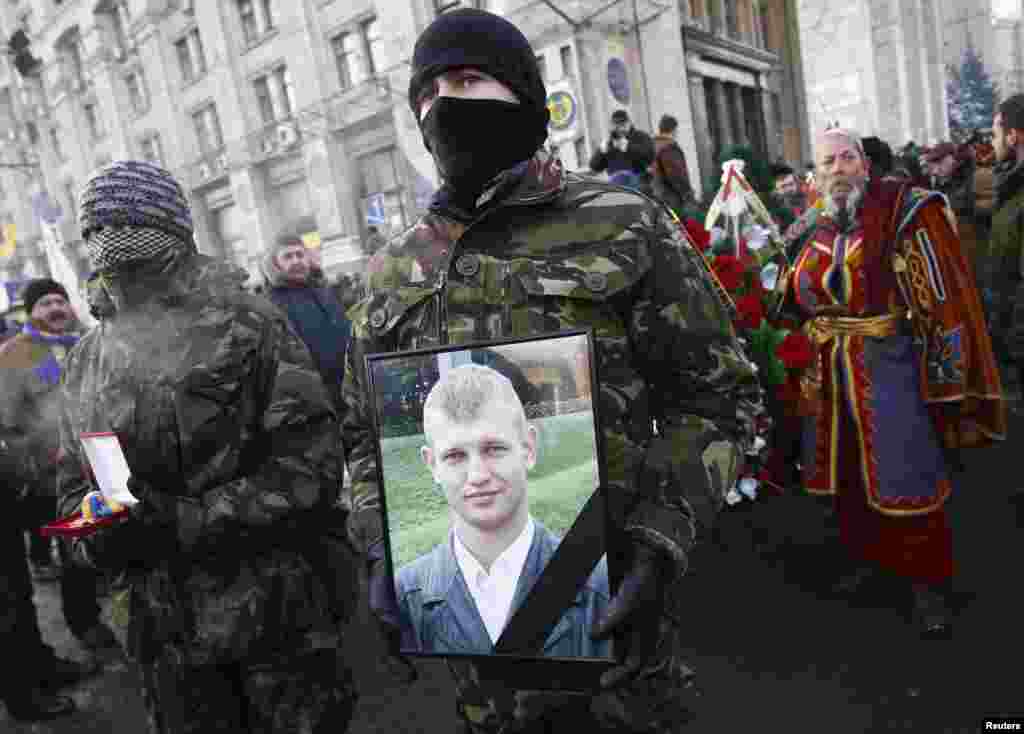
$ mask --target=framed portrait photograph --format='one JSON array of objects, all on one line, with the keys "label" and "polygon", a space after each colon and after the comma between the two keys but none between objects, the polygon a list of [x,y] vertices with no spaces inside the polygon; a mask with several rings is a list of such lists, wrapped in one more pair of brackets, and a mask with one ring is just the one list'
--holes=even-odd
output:
[{"label": "framed portrait photograph", "polygon": [[482,672],[491,670],[510,686],[518,678],[529,688],[594,689],[601,674],[616,663],[616,640],[594,640],[590,632],[606,611],[621,576],[619,554],[605,552],[611,518],[605,490],[602,434],[599,429],[599,396],[593,338],[589,330],[576,330],[536,338],[477,343],[365,357],[372,398],[388,566],[402,629],[402,653],[412,656],[464,657],[474,660]]}]

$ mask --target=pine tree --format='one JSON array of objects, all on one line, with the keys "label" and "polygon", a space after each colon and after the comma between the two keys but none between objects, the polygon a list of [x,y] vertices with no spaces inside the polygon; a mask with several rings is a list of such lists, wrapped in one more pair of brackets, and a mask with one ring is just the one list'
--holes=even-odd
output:
[{"label": "pine tree", "polygon": [[947,69],[947,110],[951,135],[957,141],[968,138],[974,130],[991,127],[999,97],[998,85],[993,81],[980,56],[971,45],[965,49],[959,68],[951,65]]}]

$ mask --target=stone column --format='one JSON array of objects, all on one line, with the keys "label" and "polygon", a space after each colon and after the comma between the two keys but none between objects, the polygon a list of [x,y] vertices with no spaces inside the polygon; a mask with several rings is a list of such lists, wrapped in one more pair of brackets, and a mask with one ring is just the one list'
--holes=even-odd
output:
[{"label": "stone column", "polygon": [[[246,249],[250,254],[261,253],[266,250],[278,233],[270,211],[265,174],[253,166],[242,166],[232,171],[230,184],[235,204],[245,221],[243,229],[247,234]],[[225,253],[229,258],[233,258],[233,253]]]},{"label": "stone column", "polygon": [[106,135],[110,141],[109,152],[113,158],[130,157],[126,128],[125,111],[132,108],[129,103],[123,103],[111,56],[111,50],[103,46],[103,37],[100,29],[94,25],[82,38],[88,55],[86,64],[87,76],[93,83],[100,120]]},{"label": "stone column", "polygon": [[723,36],[728,36],[727,19],[726,0],[710,0],[714,5],[716,22],[711,31]]},{"label": "stone column", "polygon": [[734,130],[737,143],[741,145],[749,146],[752,142],[749,137],[747,126],[746,113],[743,96],[743,87],[735,83],[729,83],[727,87],[733,111]]},{"label": "stone column", "polygon": [[186,146],[182,140],[188,131],[182,111],[173,103],[179,96],[171,71],[172,64],[167,55],[173,52],[173,47],[167,43],[160,24],[147,19],[135,32],[135,40],[137,51],[146,74],[151,112],[155,118],[171,121],[160,130],[160,136],[164,166],[176,173],[181,173],[180,182],[187,187],[188,181],[184,168]]},{"label": "stone column", "polygon": [[229,251],[222,240],[214,222],[212,214],[207,204],[205,196],[192,192],[190,199],[195,241],[199,250],[203,254],[221,258],[230,262],[234,260],[234,253]]},{"label": "stone column", "polygon": [[701,182],[713,170],[713,155],[708,107],[708,101],[704,86],[704,77],[695,71],[688,69],[689,92],[693,125],[693,133],[697,143],[698,159],[696,169],[691,162],[689,174],[693,183]]},{"label": "stone column", "polygon": [[322,242],[336,239],[348,234],[358,234],[360,230],[357,216],[346,205],[352,197],[349,186],[339,185],[352,178],[353,173],[339,142],[326,135],[313,135],[306,139],[303,154],[313,207]]},{"label": "stone column", "polygon": [[271,104],[275,120],[283,120],[296,112],[291,107],[290,100],[288,100],[283,80],[276,71],[269,74],[267,78],[267,83],[271,101]]},{"label": "stone column", "polygon": [[756,0],[751,0],[750,5],[751,41],[753,45],[759,48],[764,48],[764,43],[761,34],[761,27],[759,4]]},{"label": "stone column", "polygon": [[722,149],[728,148],[736,143],[733,133],[733,126],[725,84],[720,79],[711,79],[711,85],[717,110],[718,124],[718,139]]},{"label": "stone column", "polygon": [[780,147],[779,132],[776,128],[775,105],[774,94],[768,86],[766,76],[759,75],[759,92],[763,115],[766,143],[766,152],[769,158],[774,159],[780,156],[783,152]]},{"label": "stone column", "polygon": [[262,0],[253,0],[253,4],[256,24],[257,34],[262,35],[267,32],[270,22],[267,12]]}]

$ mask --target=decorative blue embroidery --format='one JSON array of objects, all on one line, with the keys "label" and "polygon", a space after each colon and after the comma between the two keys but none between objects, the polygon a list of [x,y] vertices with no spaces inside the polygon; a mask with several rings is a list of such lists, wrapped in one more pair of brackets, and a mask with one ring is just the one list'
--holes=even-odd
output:
[{"label": "decorative blue embroidery", "polygon": [[926,258],[930,283],[939,303],[944,303],[946,300],[946,293],[937,256],[936,255],[932,244],[926,231],[922,229],[916,233],[916,240]]},{"label": "decorative blue embroidery", "polygon": [[58,385],[61,377],[61,366],[51,350],[45,358],[33,368],[34,373],[45,383],[51,385]]},{"label": "decorative blue embroidery", "polygon": [[936,334],[935,342],[928,356],[928,368],[929,380],[936,384],[955,384],[963,381],[963,362],[962,327],[958,326],[947,332]]},{"label": "decorative blue embroidery", "polygon": [[52,350],[52,346],[61,346],[68,350],[75,345],[80,338],[75,335],[44,335],[30,323],[25,323],[21,330],[36,342],[40,342],[50,347],[47,356],[32,369],[43,382],[52,385],[58,385],[61,377],[61,366]]}]

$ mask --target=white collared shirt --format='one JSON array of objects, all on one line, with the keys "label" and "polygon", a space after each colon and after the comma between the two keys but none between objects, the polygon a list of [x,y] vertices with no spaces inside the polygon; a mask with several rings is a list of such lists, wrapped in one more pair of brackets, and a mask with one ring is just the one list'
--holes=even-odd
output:
[{"label": "white collared shirt", "polygon": [[534,520],[529,516],[525,527],[516,540],[494,560],[489,574],[461,541],[456,532],[452,529],[453,545],[456,560],[493,644],[497,641],[507,621],[517,585],[534,537]]}]

